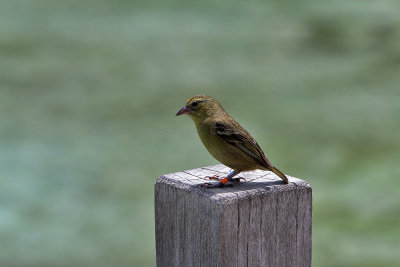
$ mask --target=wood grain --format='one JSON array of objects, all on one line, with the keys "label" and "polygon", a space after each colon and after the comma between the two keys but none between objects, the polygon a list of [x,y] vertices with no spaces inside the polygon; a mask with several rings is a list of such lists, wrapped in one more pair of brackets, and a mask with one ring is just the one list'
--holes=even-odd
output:
[{"label": "wood grain", "polygon": [[228,174],[230,169],[222,165],[217,165],[160,176],[155,185],[155,214],[157,267],[178,266],[280,266],[311,266],[312,189],[308,183],[300,179],[288,176],[290,183],[285,185],[282,180],[271,172],[258,170],[239,174],[248,181],[232,187],[209,189],[195,186],[206,181],[202,178],[216,174],[222,176]]}]

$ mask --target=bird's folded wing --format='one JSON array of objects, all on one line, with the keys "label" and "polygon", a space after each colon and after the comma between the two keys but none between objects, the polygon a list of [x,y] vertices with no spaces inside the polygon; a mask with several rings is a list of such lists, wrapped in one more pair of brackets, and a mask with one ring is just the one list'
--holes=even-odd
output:
[{"label": "bird's folded wing", "polygon": [[[221,122],[217,122],[215,125],[215,131],[217,135],[225,141],[234,146],[235,146],[247,154],[259,161],[261,165],[264,165],[268,167],[272,165],[266,157],[258,144],[240,125],[236,125],[233,127],[227,123]],[[235,127],[238,130],[234,130]]]}]

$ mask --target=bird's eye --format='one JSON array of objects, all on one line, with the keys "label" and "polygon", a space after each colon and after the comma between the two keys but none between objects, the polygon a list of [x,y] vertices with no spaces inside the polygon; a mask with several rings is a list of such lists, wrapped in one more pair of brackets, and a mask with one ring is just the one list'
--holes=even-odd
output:
[{"label": "bird's eye", "polygon": [[195,101],[191,103],[191,107],[197,107],[199,103],[198,101]]}]

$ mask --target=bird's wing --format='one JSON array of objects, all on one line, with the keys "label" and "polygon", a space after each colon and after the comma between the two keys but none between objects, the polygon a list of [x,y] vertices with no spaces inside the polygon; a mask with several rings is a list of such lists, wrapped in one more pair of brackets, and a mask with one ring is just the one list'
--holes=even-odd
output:
[{"label": "bird's wing", "polygon": [[258,144],[250,135],[247,131],[236,122],[232,121],[233,122],[215,122],[215,131],[217,135],[225,141],[234,146],[235,146],[247,154],[259,161],[261,165],[265,165],[267,167],[274,167],[267,158]]}]

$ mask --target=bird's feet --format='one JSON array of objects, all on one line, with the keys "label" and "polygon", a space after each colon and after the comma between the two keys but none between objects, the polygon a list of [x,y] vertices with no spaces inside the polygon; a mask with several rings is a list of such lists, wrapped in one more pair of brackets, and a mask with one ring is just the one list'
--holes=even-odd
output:
[{"label": "bird's feet", "polygon": [[216,183],[205,183],[197,185],[198,187],[209,188],[219,188],[224,186],[233,186],[231,185],[227,185],[225,184],[229,181],[228,180],[227,178],[219,178],[219,176],[218,175],[214,175],[212,176],[207,176],[203,178],[206,179],[219,181]]},{"label": "bird's feet", "polygon": [[215,180],[219,181],[222,179],[218,177],[220,176],[216,175],[212,175],[214,176],[208,176],[204,177],[204,179]]},{"label": "bird's feet", "polygon": [[231,187],[233,184],[227,182],[232,182],[236,184],[240,183],[240,179],[241,180],[247,181],[245,179],[241,177],[228,180],[227,178],[219,178],[218,174],[213,176],[207,176],[203,179],[215,180],[219,182],[215,183],[205,183],[197,185],[198,187],[209,188],[219,188],[225,186]]},{"label": "bird's feet", "polygon": [[233,185],[231,184],[224,184],[220,181],[216,182],[218,183],[208,183],[198,184],[197,187],[208,188],[220,188],[224,186],[229,186],[229,187]]}]

